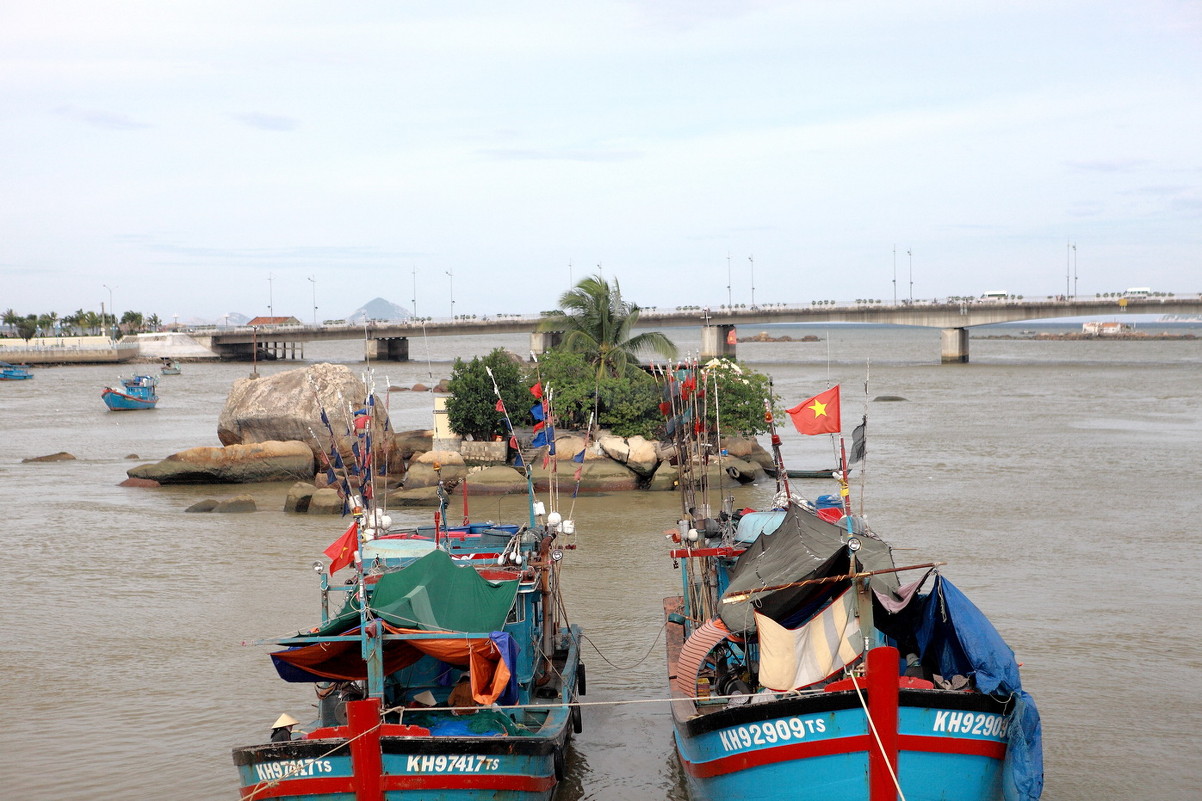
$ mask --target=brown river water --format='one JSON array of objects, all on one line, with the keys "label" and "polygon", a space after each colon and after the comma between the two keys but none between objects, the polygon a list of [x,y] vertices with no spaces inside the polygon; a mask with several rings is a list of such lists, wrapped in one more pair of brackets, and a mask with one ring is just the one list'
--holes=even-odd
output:
[{"label": "brown river water", "polygon": [[[1015,651],[1043,717],[1047,800],[1202,798],[1201,700],[1197,688],[1202,670],[1202,341],[1120,342],[973,339],[971,364],[940,366],[938,331],[832,327],[815,342],[741,344],[739,358],[772,376],[786,406],[841,382],[846,428],[869,413],[869,460],[852,488],[872,527],[915,563],[945,559],[944,573],[987,613]],[[280,711],[312,720],[312,690],[277,680],[261,639],[289,634],[318,620],[318,585],[310,564],[346,525],[343,520],[283,514],[287,485],[139,489],[118,487],[130,465],[198,445],[216,445],[216,421],[232,381],[247,374],[250,365],[184,363],[182,375],[161,378],[161,406],[152,412],[108,413],[99,392],[133,365],[39,368],[33,381],[0,383],[0,551],[5,569],[0,588],[0,797],[17,801],[80,799],[235,799],[237,794],[231,747],[263,740]],[[575,738],[560,801],[685,798],[673,755],[663,652],[661,599],[679,589],[663,533],[676,518],[678,499],[671,493],[580,497],[572,510],[581,546],[564,560],[569,615],[585,629],[588,685],[583,733]],[[411,343],[414,363],[373,365],[378,386],[424,384],[449,374],[452,356],[483,353],[496,343],[525,353],[524,337],[498,342],[452,337]],[[833,463],[827,438],[805,438],[783,430],[788,466],[819,469]],[[428,428],[432,401],[425,393],[395,392],[388,402],[396,429]],[[184,514],[191,502],[245,491],[257,498],[260,511],[249,514]],[[509,497],[475,503],[471,518],[514,521],[525,515],[522,499]],[[309,361],[344,362],[362,371],[361,345],[309,346]],[[734,491],[739,505],[764,505],[776,489],[771,482]],[[69,451],[76,461],[23,465],[22,458]],[[831,482],[798,481],[794,488],[810,496],[835,491]],[[264,375],[295,367],[296,363],[259,364]],[[404,512],[398,521],[425,522],[430,514]]]}]

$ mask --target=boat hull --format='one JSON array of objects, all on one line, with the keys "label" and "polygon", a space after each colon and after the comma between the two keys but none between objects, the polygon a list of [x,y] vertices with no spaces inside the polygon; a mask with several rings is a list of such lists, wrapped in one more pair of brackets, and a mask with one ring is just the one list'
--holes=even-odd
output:
[{"label": "boat hull", "polygon": [[110,388],[102,391],[102,398],[108,408],[115,411],[154,409],[159,399],[155,398],[150,400],[119,392]]},{"label": "boat hull", "polygon": [[381,736],[372,714],[358,728],[352,719],[349,737],[296,740],[234,749],[233,756],[240,776],[240,797],[244,799],[304,799],[308,801],[474,801],[485,798],[518,801],[549,801],[563,776],[565,751],[570,734],[570,716],[565,709],[554,714],[540,737],[482,737]]},{"label": "boat hull", "polygon": [[[735,707],[692,718],[682,717],[674,707],[676,748],[693,801],[756,801],[788,797],[799,787],[806,787],[806,796],[825,801],[869,801],[870,754],[877,748],[857,692],[847,691],[783,699],[766,703]],[[1007,710],[996,699],[978,694],[933,690],[900,690],[896,736],[898,778],[907,800],[976,801],[1001,798],[1001,772],[1006,746]]]}]

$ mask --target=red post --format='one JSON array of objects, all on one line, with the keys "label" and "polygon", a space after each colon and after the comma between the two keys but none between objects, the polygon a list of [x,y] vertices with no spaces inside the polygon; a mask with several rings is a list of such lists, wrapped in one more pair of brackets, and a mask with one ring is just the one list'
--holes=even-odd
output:
[{"label": "red post", "polygon": [[382,759],[380,747],[380,699],[373,697],[347,703],[348,738],[350,742],[353,774],[352,779],[356,801],[383,801],[382,782]]},{"label": "red post", "polygon": [[898,734],[899,652],[895,647],[881,646],[869,651],[867,657],[867,679],[869,715],[880,740],[880,746],[870,730],[871,746],[869,765],[870,801],[898,801],[898,787],[894,778],[897,772]]}]

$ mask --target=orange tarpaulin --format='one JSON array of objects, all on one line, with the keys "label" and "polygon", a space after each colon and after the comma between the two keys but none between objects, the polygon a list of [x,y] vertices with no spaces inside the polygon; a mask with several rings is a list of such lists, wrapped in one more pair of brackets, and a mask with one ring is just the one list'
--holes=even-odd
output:
[{"label": "orange tarpaulin", "polygon": [[[500,649],[489,637],[429,638],[429,631],[399,628],[380,622],[388,634],[421,635],[414,639],[384,642],[384,674],[391,674],[416,662],[425,654],[446,663],[470,669],[473,696],[477,703],[486,705],[495,702],[509,683],[511,672],[503,660]],[[366,680],[366,665],[361,657],[360,643],[355,641],[318,643],[271,653],[273,661],[285,663],[317,677],[343,681]],[[358,627],[345,634],[358,634]]]}]

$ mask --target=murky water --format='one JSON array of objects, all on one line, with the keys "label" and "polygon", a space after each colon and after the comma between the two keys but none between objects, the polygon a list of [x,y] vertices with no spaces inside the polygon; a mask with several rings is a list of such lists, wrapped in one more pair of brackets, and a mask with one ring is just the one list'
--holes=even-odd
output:
[{"label": "murky water", "polygon": [[[936,331],[831,328],[821,343],[743,344],[739,356],[773,375],[778,393],[793,403],[841,381],[846,421],[868,409],[870,426],[866,489],[855,493],[875,529],[917,561],[948,560],[945,572],[992,618],[1024,663],[1023,678],[1043,713],[1048,800],[1202,797],[1202,750],[1194,734],[1202,709],[1195,686],[1202,671],[1202,534],[1202,343],[973,340],[971,365],[940,366]],[[133,489],[116,487],[132,464],[216,441],[216,421],[231,382],[249,370],[242,364],[184,364],[184,375],[162,378],[160,409],[144,413],[109,413],[98,395],[125,367],[42,368],[34,381],[0,384],[0,548],[5,566],[0,617],[0,794],[11,799],[235,799],[231,746],[260,741],[281,710],[306,720],[312,693],[277,680],[259,641],[310,625],[317,614],[316,578],[308,565],[340,531],[338,519],[283,515],[286,485]],[[668,493],[580,497],[573,510],[581,545],[566,570],[570,615],[586,630],[589,706],[560,800],[684,799],[673,757],[665,683],[660,599],[678,589],[662,533],[676,517],[677,499]],[[448,375],[451,355],[479,353],[492,343],[442,339],[412,343],[413,364],[378,366],[377,381],[402,386]],[[191,502],[244,491],[256,496],[261,512],[241,515],[185,515]],[[785,431],[786,459],[794,467],[825,467],[833,461],[826,442]],[[397,392],[389,400],[396,428],[428,427],[430,395]],[[472,517],[513,520],[523,515],[520,499],[480,501]],[[348,344],[309,348],[309,359],[358,363],[359,348]],[[22,457],[70,451],[76,461],[22,465]],[[764,503],[774,485],[738,490],[740,504]],[[869,396],[901,396],[906,401],[863,403],[866,370]],[[824,482],[800,482],[811,496],[834,489]],[[266,374],[296,365],[259,364]],[[524,353],[525,341],[500,343]]]}]

